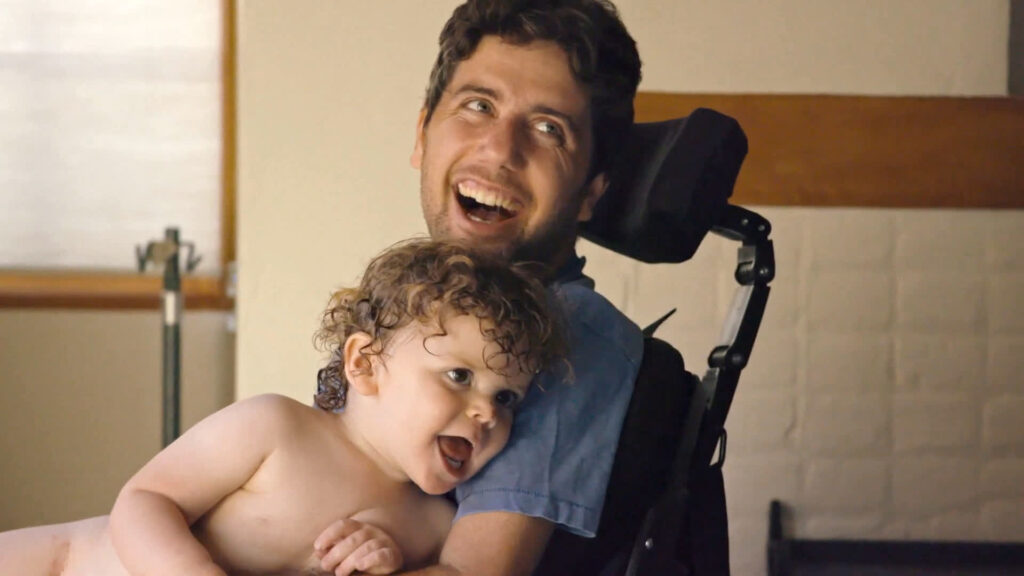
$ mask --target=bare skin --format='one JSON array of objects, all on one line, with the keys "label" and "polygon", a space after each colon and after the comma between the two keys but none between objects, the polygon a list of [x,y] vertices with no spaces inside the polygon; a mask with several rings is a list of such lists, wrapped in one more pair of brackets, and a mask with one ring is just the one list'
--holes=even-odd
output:
[{"label": "bare skin", "polygon": [[[481,468],[507,441],[515,401],[524,396],[530,380],[527,375],[500,376],[482,364],[492,343],[483,341],[479,320],[464,316],[446,320],[447,335],[437,336],[435,328],[415,324],[398,332],[383,358],[359,353],[371,338],[359,332],[345,342],[345,368],[350,382],[349,403],[343,414],[328,413],[281,396],[265,395],[238,402],[203,420],[153,459],[123,487],[110,517],[0,534],[0,575],[118,576],[130,573],[190,575],[259,574],[389,574],[401,567],[425,566],[436,561],[454,512],[448,501],[432,495],[446,492]],[[452,437],[463,448],[446,448]]]},{"label": "bare skin", "polygon": [[[460,63],[429,121],[421,110],[411,165],[421,171],[421,205],[432,238],[465,240],[513,259],[541,260],[554,271],[572,254],[576,239],[576,222],[588,220],[608,184],[604,173],[587,180],[593,145],[589,94],[574,77],[564,51],[554,42],[537,41],[516,45],[488,35],[481,40],[473,55]],[[408,575],[526,576],[531,573],[541,557],[555,526],[545,519],[498,511],[463,516],[454,524],[442,550],[439,563]]]},{"label": "bare skin", "polygon": [[[250,478],[196,521],[191,531],[197,549],[166,560],[168,567],[178,565],[179,574],[299,574],[322,573],[314,541],[340,517],[361,521],[384,529],[396,541],[408,566],[422,565],[434,559],[454,513],[446,501],[426,495],[409,482],[396,482],[366,464],[367,457],[340,433],[335,416],[279,396],[263,396],[236,404],[201,425],[202,435],[222,438],[225,442],[250,444],[241,450],[216,449],[217,471],[228,482],[232,471],[250,467],[256,452],[265,455]],[[73,523],[15,531],[0,537],[0,551],[7,544],[23,546],[35,541],[40,552],[21,564],[13,564],[14,556],[3,553],[0,574],[119,575],[128,575],[114,550],[107,516]],[[214,450],[217,443],[195,442],[196,434],[177,446],[183,450]],[[120,507],[149,508],[138,506],[136,488],[128,486],[119,501]],[[133,525],[135,514],[115,509],[118,519]],[[162,460],[168,464],[174,454]]]}]

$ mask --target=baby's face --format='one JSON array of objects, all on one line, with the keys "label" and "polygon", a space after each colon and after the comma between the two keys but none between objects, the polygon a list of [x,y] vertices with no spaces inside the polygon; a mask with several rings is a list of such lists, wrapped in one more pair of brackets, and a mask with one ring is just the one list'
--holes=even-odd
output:
[{"label": "baby's face", "polygon": [[388,345],[377,378],[382,417],[389,423],[385,441],[390,459],[424,491],[433,494],[445,493],[477,472],[504,447],[508,439],[515,409],[527,392],[532,375],[519,372],[500,351],[498,345],[483,338],[480,319],[466,315],[447,318],[443,334],[438,326],[414,323],[400,330]]}]

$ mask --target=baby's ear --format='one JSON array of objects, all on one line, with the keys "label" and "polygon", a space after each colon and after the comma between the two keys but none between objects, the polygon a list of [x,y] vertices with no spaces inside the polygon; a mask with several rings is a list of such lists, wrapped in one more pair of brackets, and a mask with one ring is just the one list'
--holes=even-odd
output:
[{"label": "baby's ear", "polygon": [[375,395],[377,391],[377,385],[374,373],[374,365],[372,360],[365,352],[373,342],[373,338],[365,332],[356,332],[346,339],[343,351],[345,360],[344,364],[345,374],[350,390],[362,395]]}]

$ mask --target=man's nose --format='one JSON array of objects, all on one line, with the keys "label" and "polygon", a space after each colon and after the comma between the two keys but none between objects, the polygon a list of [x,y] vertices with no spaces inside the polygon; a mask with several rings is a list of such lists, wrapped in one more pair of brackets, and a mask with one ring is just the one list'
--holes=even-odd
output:
[{"label": "man's nose", "polygon": [[498,165],[510,168],[520,168],[525,162],[525,148],[527,141],[521,121],[515,117],[496,118],[490,123],[481,143],[481,149],[495,159]]}]

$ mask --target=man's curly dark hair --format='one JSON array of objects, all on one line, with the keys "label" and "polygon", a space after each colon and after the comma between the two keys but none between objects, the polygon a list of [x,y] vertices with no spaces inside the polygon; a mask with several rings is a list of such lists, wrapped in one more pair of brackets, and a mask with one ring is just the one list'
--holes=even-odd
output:
[{"label": "man's curly dark hair", "polygon": [[635,42],[624,26],[614,5],[607,0],[468,0],[456,8],[440,34],[438,55],[430,75],[424,106],[427,124],[460,63],[471,57],[483,36],[494,35],[509,43],[522,45],[537,40],[553,41],[565,51],[576,80],[588,90],[591,100],[591,119],[595,144],[589,172],[590,177],[611,169],[634,118],[633,103],[641,77],[641,63]]}]

